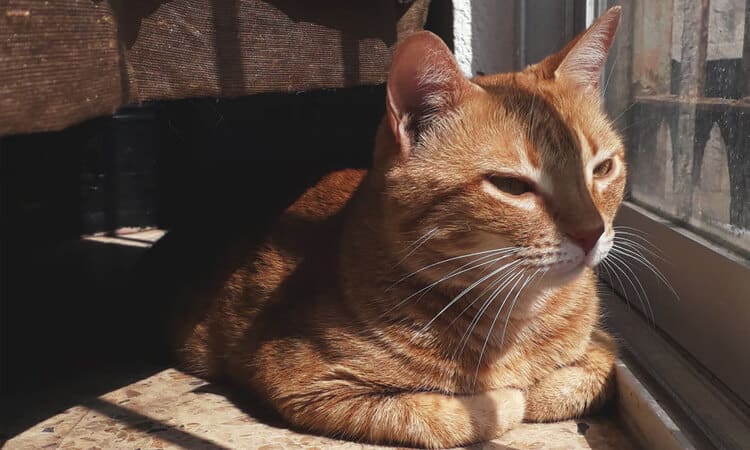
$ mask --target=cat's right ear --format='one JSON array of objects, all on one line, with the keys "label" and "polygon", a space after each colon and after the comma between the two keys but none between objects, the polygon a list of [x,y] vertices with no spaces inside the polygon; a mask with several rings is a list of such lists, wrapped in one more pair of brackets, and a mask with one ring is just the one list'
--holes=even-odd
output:
[{"label": "cat's right ear", "polygon": [[428,31],[420,31],[410,35],[400,42],[395,49],[387,82],[387,113],[390,126],[402,152],[408,154],[419,141],[421,133],[438,114],[454,107],[458,102],[462,92],[471,84],[461,72],[451,52],[440,38]]}]

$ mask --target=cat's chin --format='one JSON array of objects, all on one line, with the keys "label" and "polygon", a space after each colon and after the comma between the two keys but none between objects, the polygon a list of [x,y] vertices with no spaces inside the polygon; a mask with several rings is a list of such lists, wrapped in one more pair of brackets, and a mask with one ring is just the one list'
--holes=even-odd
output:
[{"label": "cat's chin", "polygon": [[562,286],[576,280],[582,273],[587,266],[588,265],[583,260],[579,264],[554,271],[549,271],[544,277],[544,285],[548,288],[554,288]]},{"label": "cat's chin", "polygon": [[543,309],[548,300],[554,295],[558,288],[574,281],[582,274],[587,266],[582,262],[575,266],[561,270],[546,273],[544,277],[528,287],[523,299],[512,312],[511,315],[514,319],[526,320],[539,314]]}]

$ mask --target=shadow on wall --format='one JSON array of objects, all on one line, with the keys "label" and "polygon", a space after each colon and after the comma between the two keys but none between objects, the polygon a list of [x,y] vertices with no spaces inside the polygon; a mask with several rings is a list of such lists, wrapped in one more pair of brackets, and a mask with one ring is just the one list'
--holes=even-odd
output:
[{"label": "shadow on wall", "polygon": [[117,23],[117,31],[123,54],[121,72],[124,96],[132,101],[147,98],[174,98],[175,91],[185,95],[216,95],[234,97],[256,92],[301,90],[314,86],[340,85],[349,86],[380,81],[389,57],[389,48],[395,44],[400,30],[416,28],[423,20],[427,1],[411,2],[386,1],[364,2],[356,7],[348,0],[329,0],[323,5],[311,7],[308,2],[296,0],[269,0],[253,2],[241,2],[237,0],[198,0],[189,2],[164,0],[145,0],[135,5],[123,0],[109,0]]}]

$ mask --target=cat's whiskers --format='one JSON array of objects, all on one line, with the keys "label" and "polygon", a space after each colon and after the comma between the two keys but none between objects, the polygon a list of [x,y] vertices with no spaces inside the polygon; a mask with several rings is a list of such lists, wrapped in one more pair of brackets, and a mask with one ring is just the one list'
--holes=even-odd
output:
[{"label": "cat's whiskers", "polygon": [[[612,273],[617,279],[622,293],[629,304],[628,295],[618,271],[626,278],[638,297],[641,304],[643,313],[649,315],[651,323],[655,326],[655,315],[646,291],[636,273],[627,262],[626,258],[637,262],[653,273],[656,278],[668,288],[677,299],[680,299],[671,284],[656,266],[647,259],[641,250],[645,251],[660,259],[665,260],[660,255],[648,248],[642,243],[633,239],[636,238],[653,247],[660,252],[658,248],[643,236],[634,232],[625,231],[621,229],[630,229],[629,227],[616,227],[612,247],[608,256],[602,263],[602,267],[607,271],[608,277],[612,282]],[[634,231],[640,232],[639,230],[631,229]],[[612,272],[608,271],[611,266]],[[624,237],[623,235],[633,237]]]},{"label": "cat's whiskers", "polygon": [[[602,283],[606,283],[603,279],[602,274],[600,269],[603,269],[606,274],[607,279],[610,285],[614,282],[614,276],[608,265],[607,259],[600,261],[599,265],[596,266],[597,281],[601,281]],[[628,299],[626,297],[626,304],[629,311],[631,306],[631,305]]]},{"label": "cat's whiskers", "polygon": [[483,304],[467,327],[467,328],[460,341],[459,339],[460,349],[457,345],[458,352],[463,352],[463,350],[468,343],[468,341],[484,314],[489,308],[500,293],[514,281],[523,272],[516,270],[512,270],[514,271],[504,274],[502,278],[503,282],[499,287],[497,287]]},{"label": "cat's whiskers", "polygon": [[406,275],[399,279],[386,289],[386,292],[390,291],[396,286],[410,278],[420,273],[435,267],[458,260],[480,255],[485,255],[489,257],[499,254],[515,251],[520,251],[520,248],[516,247],[505,247],[507,248],[494,249],[471,253],[448,258],[442,260],[425,266]]},{"label": "cat's whiskers", "polygon": [[[448,324],[448,328],[449,328],[473,306],[488,292],[504,280],[507,273],[505,274],[501,274],[496,277],[496,279],[489,283],[487,287],[470,303]],[[488,298],[492,297],[492,293]],[[518,262],[521,263],[520,259]]]},{"label": "cat's whiskers", "polygon": [[[420,295],[420,299],[433,288],[439,284],[447,280],[480,267],[484,267],[512,256],[518,251],[507,251],[503,249],[501,250],[494,250],[491,254],[482,256],[471,261],[454,270],[436,281],[422,288],[400,301],[392,307],[385,311],[381,316],[384,316],[401,306],[413,298]],[[488,261],[477,262],[488,258],[494,258]],[[453,260],[459,259],[460,257],[449,258]],[[426,267],[437,265],[437,263]],[[414,273],[422,271],[423,268]],[[480,253],[488,253],[486,252],[477,252]],[[497,257],[498,254],[502,256]]]},{"label": "cat's whiskers", "polygon": [[679,300],[679,296],[670,282],[657,266],[650,261],[642,252],[643,251],[668,264],[670,263],[663,251],[646,237],[647,233],[635,228],[626,226],[614,226],[615,235],[613,242],[613,249],[621,255],[637,262],[650,271],[661,282],[669,289],[677,300]]},{"label": "cat's whiskers", "polygon": [[671,291],[675,298],[678,298],[677,294],[669,281],[664,274],[640,251],[643,250],[650,254],[655,258],[661,259],[662,261],[667,262],[665,259],[658,255],[654,254],[647,249],[642,249],[630,242],[626,241],[623,241],[618,243],[615,253],[630,260],[634,260],[650,272]]},{"label": "cat's whiskers", "polygon": [[[458,314],[448,325],[448,329],[472,306],[488,291],[498,284],[503,283],[490,294],[477,311],[467,327],[467,329],[462,336],[456,348],[469,336],[486,310],[491,304],[502,289],[506,287],[513,279],[517,273],[517,269],[524,260],[517,260],[510,266],[506,268],[506,272],[499,274],[481,294]],[[454,351],[454,359],[456,353]]]},{"label": "cat's whiskers", "polygon": [[[517,285],[523,277],[521,275],[508,292],[505,298],[499,307],[488,329],[478,358],[473,381],[474,390],[476,387],[476,383],[481,365],[481,362],[494,327],[501,312],[505,306],[511,293],[515,290]],[[522,285],[517,291],[507,315],[509,320],[513,308],[521,293],[528,284],[529,282],[541,269],[537,269],[537,271],[530,275],[527,275]],[[503,332],[503,338],[504,340],[505,330],[508,325],[507,319],[505,325]],[[523,270],[519,273],[523,274]]]},{"label": "cat's whiskers", "polygon": [[[506,333],[508,326],[509,319],[511,315],[516,302],[514,301],[511,307],[505,322],[503,329],[503,335],[501,336],[501,340],[500,349],[502,350]],[[550,269],[550,267],[546,267],[542,273],[540,280],[545,276]],[[541,271],[541,267],[532,275],[532,279]],[[517,295],[516,299],[517,301],[518,297]]]},{"label": "cat's whiskers", "polygon": [[[462,354],[472,335],[476,327],[485,313],[491,306],[496,298],[512,283],[514,283],[507,293],[510,294],[522,277],[524,270],[521,265],[526,259],[518,260],[518,265],[512,268],[512,271],[506,273],[499,277],[498,281],[502,281],[501,285],[495,289],[477,312],[456,346],[452,359],[455,360],[458,353]],[[503,310],[504,302],[497,311]]]},{"label": "cat's whiskers", "polygon": [[394,267],[400,265],[407,259],[411,256],[422,246],[434,236],[438,231],[440,227],[435,227],[423,235],[418,239],[410,244],[403,252],[409,252],[404,256],[396,263]]},{"label": "cat's whiskers", "polygon": [[615,240],[619,240],[623,242],[630,242],[645,251],[667,262],[666,258],[662,249],[648,239],[646,233],[634,228],[626,226],[614,226],[615,236]]},{"label": "cat's whiskers", "polygon": [[[643,312],[649,314],[652,325],[655,325],[655,316],[646,292],[642,284],[636,274],[623,259],[618,256],[617,251],[614,247],[610,251],[609,259],[611,257],[611,263],[616,267],[620,269],[622,274],[630,284],[635,292],[641,304]],[[634,277],[632,278],[628,275],[628,271]],[[634,278],[637,283],[637,287],[633,280]]]},{"label": "cat's whiskers", "polygon": [[642,119],[640,120],[636,120],[632,121],[627,125],[617,130],[619,131],[619,132],[624,134],[624,133],[632,128],[641,126],[642,125],[653,119]]},{"label": "cat's whiskers", "polygon": [[647,232],[638,228],[629,226],[621,225],[614,225],[613,230],[618,234],[622,232],[622,230],[626,230],[632,235],[642,238],[643,240],[651,245],[655,245],[649,241],[648,241],[647,237],[650,236]]},{"label": "cat's whiskers", "polygon": [[[649,271],[662,283],[668,288],[676,299],[679,300],[679,296],[672,285],[663,273],[636,248],[638,247],[628,246],[634,243],[631,241],[624,242],[615,242],[612,249],[613,252],[623,258],[627,258],[640,264]],[[658,254],[653,256],[663,259]],[[644,248],[647,252],[649,250]]]},{"label": "cat's whiskers", "polygon": [[536,91],[532,91],[532,98],[531,105],[529,113],[529,125],[527,129],[527,138],[531,138],[532,134],[533,134],[534,122],[534,113],[535,109],[534,107],[536,99]]},{"label": "cat's whiskers", "polygon": [[608,86],[613,75],[616,67],[617,62],[619,59],[620,52],[618,48],[614,59],[610,71],[604,86],[602,90],[601,98],[606,98],[606,94]]},{"label": "cat's whiskers", "polygon": [[623,115],[637,104],[637,102],[633,102],[616,116],[615,118],[610,121],[613,123],[614,123],[622,117],[623,117]]},{"label": "cat's whiskers", "polygon": [[629,244],[630,246],[635,248],[639,251],[644,251],[657,258],[663,260],[661,261],[667,262],[667,259],[658,247],[654,247],[654,249],[650,249],[641,243],[632,238],[628,237],[626,233],[622,232],[617,234],[623,234],[623,236],[617,236],[618,241],[622,244]]},{"label": "cat's whiskers", "polygon": [[500,268],[492,271],[491,273],[480,278],[467,287],[456,296],[432,318],[428,323],[424,325],[423,331],[429,328],[441,315],[473,289],[480,284],[495,276],[508,267],[523,260],[517,260],[507,264]]},{"label": "cat's whiskers", "polygon": [[[424,287],[405,299],[407,300],[417,295],[426,293],[434,287],[441,283],[454,277],[465,273],[480,267],[486,267],[494,263],[513,256],[512,252],[511,254],[502,254],[499,258],[497,254],[483,256],[461,266],[453,270],[439,279]],[[487,261],[483,261],[489,258],[494,258]]]},{"label": "cat's whiskers", "polygon": [[[617,281],[620,287],[620,291],[623,295],[627,304],[630,305],[631,303],[630,299],[627,294],[624,284],[618,273],[617,269],[611,261],[606,258],[599,263],[606,268],[608,267],[612,270],[607,270],[611,284],[613,283],[612,276],[610,275],[614,275],[614,277]],[[609,255],[606,257],[609,258]]]},{"label": "cat's whiskers", "polygon": [[[515,267],[511,267],[509,271],[498,276],[497,282],[503,283],[498,287],[489,295],[487,299],[478,310],[468,325],[466,330],[461,337],[456,345],[450,361],[454,362],[459,355],[462,354],[472,335],[474,330],[487,310],[492,304],[496,298],[502,291],[505,288],[523,272],[517,270],[519,266],[517,264]],[[457,316],[456,319],[462,315],[466,311],[462,311],[461,315]],[[519,265],[524,260],[518,260]]]}]

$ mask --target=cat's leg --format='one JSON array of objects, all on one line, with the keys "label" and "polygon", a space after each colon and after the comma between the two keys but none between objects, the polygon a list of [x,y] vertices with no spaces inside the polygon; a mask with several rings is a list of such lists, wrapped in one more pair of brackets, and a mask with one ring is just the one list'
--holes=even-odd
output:
[{"label": "cat's leg", "polygon": [[615,394],[614,367],[616,352],[612,337],[602,331],[595,331],[583,356],[573,363],[557,369],[528,389],[525,421],[544,422],[570,419],[593,411],[604,405]]},{"label": "cat's leg", "polygon": [[343,392],[338,396],[335,392],[324,391],[295,398],[288,398],[280,408],[283,415],[292,423],[308,430],[330,436],[377,443],[398,444],[431,448],[454,447],[493,439],[521,422],[523,417],[525,401],[523,392],[516,389],[499,389],[476,395],[452,396],[434,392],[409,392],[396,394],[372,393],[358,393],[354,395]]}]

